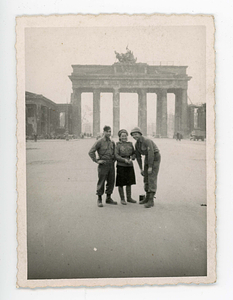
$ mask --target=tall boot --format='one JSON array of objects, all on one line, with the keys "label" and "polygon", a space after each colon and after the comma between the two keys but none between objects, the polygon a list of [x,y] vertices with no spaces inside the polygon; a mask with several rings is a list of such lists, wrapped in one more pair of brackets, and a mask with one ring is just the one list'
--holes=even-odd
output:
[{"label": "tall boot", "polygon": [[152,201],[152,208],[154,205],[154,201],[156,198],[155,193]]},{"label": "tall boot", "polygon": [[126,186],[126,192],[127,198],[127,202],[133,203],[137,203],[135,202],[137,201],[131,198],[131,184],[130,186]]},{"label": "tall boot", "polygon": [[144,199],[139,202],[139,204],[146,204],[148,202],[149,198],[149,194],[150,193],[146,192],[146,195]]},{"label": "tall boot", "polygon": [[118,190],[120,197],[122,206],[123,205],[127,205],[126,201],[125,200],[124,191],[122,186],[118,186]]},{"label": "tall boot", "polygon": [[155,193],[153,192],[149,192],[151,193],[147,193],[149,194],[149,198],[148,202],[143,206],[146,208],[150,208],[154,206],[154,197]]},{"label": "tall boot", "polygon": [[97,206],[99,207],[103,207],[102,200],[102,196],[100,195],[98,195]]},{"label": "tall boot", "polygon": [[111,194],[107,194],[106,199],[106,204],[110,204],[117,205],[117,202],[115,201],[111,198]]}]

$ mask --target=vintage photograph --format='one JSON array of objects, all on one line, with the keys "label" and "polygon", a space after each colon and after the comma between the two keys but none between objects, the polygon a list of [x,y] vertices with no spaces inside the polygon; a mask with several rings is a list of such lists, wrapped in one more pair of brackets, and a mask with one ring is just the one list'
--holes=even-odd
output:
[{"label": "vintage photograph", "polygon": [[18,133],[18,285],[26,287],[80,285],[93,286],[134,284],[210,283],[215,281],[215,222],[214,105],[214,22],[212,16],[164,16],[160,15],[142,16],[113,15],[85,16],[74,16],[26,17],[17,18],[17,35]]}]

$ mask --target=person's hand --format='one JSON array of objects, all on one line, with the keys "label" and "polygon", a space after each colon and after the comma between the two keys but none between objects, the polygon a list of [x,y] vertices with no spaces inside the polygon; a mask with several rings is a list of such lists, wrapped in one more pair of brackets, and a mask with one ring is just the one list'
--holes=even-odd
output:
[{"label": "person's hand", "polygon": [[141,169],[141,175],[144,176],[144,171],[145,170]]},{"label": "person's hand", "polygon": [[97,163],[101,165],[106,163],[106,161],[102,160],[98,160]]},{"label": "person's hand", "polygon": [[130,164],[130,160],[129,159],[125,159],[125,163],[128,164]]},{"label": "person's hand", "polygon": [[148,170],[148,174],[152,174],[152,167],[149,167]]}]

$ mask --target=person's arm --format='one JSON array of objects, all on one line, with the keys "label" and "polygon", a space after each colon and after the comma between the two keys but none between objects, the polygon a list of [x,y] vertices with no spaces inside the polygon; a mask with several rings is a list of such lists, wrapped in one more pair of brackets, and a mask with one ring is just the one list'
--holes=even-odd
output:
[{"label": "person's arm", "polygon": [[131,143],[132,150],[131,159],[134,160],[135,160],[136,156],[136,154],[133,144]]},{"label": "person's arm", "polygon": [[152,168],[154,159],[154,149],[152,141],[150,139],[146,139],[145,141],[146,149],[147,147],[148,157],[148,169]]},{"label": "person's arm", "polygon": [[88,154],[89,154],[90,158],[95,162],[98,163],[98,159],[97,161],[95,152],[99,149],[100,145],[100,140],[96,141],[95,143],[90,150]]},{"label": "person's arm", "polygon": [[161,158],[159,149],[158,148],[156,144],[153,145],[155,146],[154,153],[154,160],[157,161]]},{"label": "person's arm", "polygon": [[120,145],[117,143],[115,147],[115,157],[117,161],[127,163],[126,160],[127,159],[122,158],[120,155]]},{"label": "person's arm", "polygon": [[137,148],[137,146],[135,146],[135,149],[136,159],[138,163],[139,167],[141,171],[143,170],[142,167],[142,160],[141,155]]},{"label": "person's arm", "polygon": [[112,158],[114,163],[116,160],[116,153],[115,155],[116,149],[116,145],[114,141],[112,141],[113,149],[113,153]]}]

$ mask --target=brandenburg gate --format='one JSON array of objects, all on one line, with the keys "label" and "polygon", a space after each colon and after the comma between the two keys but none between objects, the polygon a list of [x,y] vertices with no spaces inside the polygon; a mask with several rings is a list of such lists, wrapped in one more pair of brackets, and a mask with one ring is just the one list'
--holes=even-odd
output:
[{"label": "brandenburg gate", "polygon": [[81,132],[82,125],[81,118],[81,94],[85,92],[93,92],[93,135],[95,136],[101,131],[100,126],[100,92],[107,92],[113,94],[113,135],[116,136],[120,128],[120,93],[138,93],[138,125],[146,136],[147,132],[147,93],[157,93],[157,107],[156,130],[157,135],[163,137],[167,137],[167,93],[175,93],[175,132],[179,132],[186,136],[188,125],[187,118],[187,94],[188,82],[191,78],[186,73],[187,66],[152,66],[145,63],[137,63],[129,49],[126,54],[122,54],[122,56],[117,53],[118,62],[111,65],[72,65],[73,72],[69,77],[72,82],[73,93],[71,94],[72,114],[72,121],[73,133],[79,136]]}]

